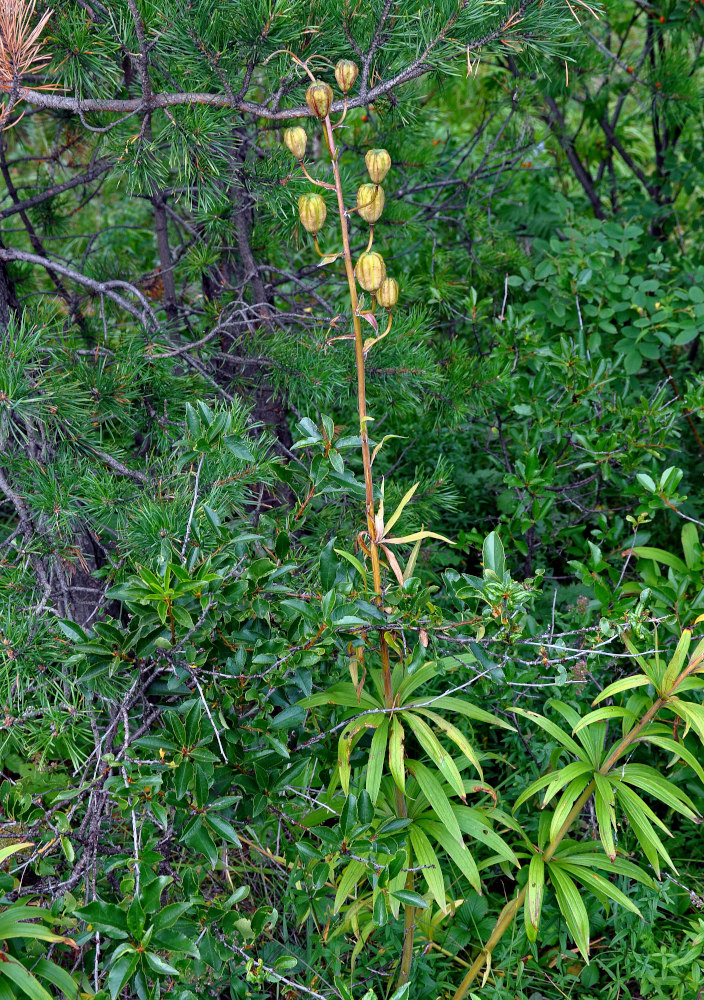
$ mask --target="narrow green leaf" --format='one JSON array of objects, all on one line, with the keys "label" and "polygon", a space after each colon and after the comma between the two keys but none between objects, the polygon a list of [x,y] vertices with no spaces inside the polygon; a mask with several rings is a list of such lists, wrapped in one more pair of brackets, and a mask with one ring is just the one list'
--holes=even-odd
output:
[{"label": "narrow green leaf", "polygon": [[397,715],[395,713],[392,717],[389,741],[389,768],[394,781],[396,785],[402,793],[405,792],[405,769],[404,746],[404,732],[403,727]]},{"label": "narrow green leaf", "polygon": [[537,713],[517,707],[513,707],[512,711],[534,722],[548,733],[579,760],[584,760],[585,750],[556,724]]},{"label": "narrow green leaf", "polygon": [[424,832],[414,822],[409,829],[410,836],[416,866],[423,868],[421,873],[430,891],[440,908],[444,910],[446,903],[443,875],[437,856]]},{"label": "narrow green leaf", "polygon": [[[650,679],[646,676],[641,674],[623,678],[609,685],[596,697],[592,703],[594,705],[607,698],[612,697],[624,691],[630,691],[634,689],[651,683]],[[584,724],[584,719],[581,724]]]},{"label": "narrow green leaf", "polygon": [[462,843],[462,834],[448,798],[440,782],[432,771],[420,762],[407,760],[406,765],[409,772],[413,774],[436,817],[445,826],[448,831],[458,842]]},{"label": "narrow green leaf", "polygon": [[366,865],[362,862],[353,859],[347,865],[342,874],[336,893],[334,901],[333,911],[336,915],[366,872]]},{"label": "narrow green leaf", "polygon": [[418,712],[428,718],[451,739],[464,755],[476,769],[481,780],[483,780],[483,772],[476,753],[466,737],[458,728],[438,714],[427,709],[419,709]]},{"label": "narrow green leaf", "polygon": [[476,891],[481,895],[481,883],[479,871],[473,856],[465,844],[459,842],[453,838],[442,824],[429,820],[423,819],[418,822],[422,829],[430,835],[445,851],[465,876]]},{"label": "narrow green leaf", "polygon": [[524,917],[526,933],[530,941],[536,941],[538,932],[544,891],[545,867],[542,855],[534,855],[530,861],[524,910]]},{"label": "narrow green leaf", "polygon": [[388,535],[393,526],[397,522],[406,506],[410,501],[418,488],[420,484],[417,482],[405,493],[394,513],[384,525],[384,536]]},{"label": "narrow green leaf", "polygon": [[548,866],[549,876],[554,889],[559,907],[577,947],[587,963],[589,963],[589,924],[587,912],[578,890],[569,875],[560,867],[560,863],[550,862]]},{"label": "narrow green leaf", "polygon": [[[465,716],[471,719],[493,725],[515,732],[515,727],[498,716],[479,708],[468,701],[452,696],[444,696],[437,699],[433,698],[429,706],[433,709],[445,709]],[[426,707],[422,701],[404,707],[411,709]]]},{"label": "narrow green leaf", "polygon": [[465,797],[464,785],[460,774],[454,761],[448,752],[444,749],[431,729],[424,720],[410,712],[403,711],[400,718],[410,727],[420,744],[448,783],[464,801]]},{"label": "narrow green leaf", "polygon": [[664,673],[661,688],[661,693],[667,694],[671,689],[675,681],[681,672],[691,643],[692,633],[690,629],[684,629],[678,643],[674,653]]},{"label": "narrow green leaf", "polygon": [[623,718],[627,716],[634,718],[633,713],[622,707],[614,706],[606,706],[589,713],[583,717],[573,730],[573,734],[576,734],[587,727],[599,722],[610,719]]},{"label": "narrow green leaf", "polygon": [[51,995],[27,969],[13,957],[3,955],[2,970],[2,977],[10,980],[20,991],[32,1000],[52,1000]]},{"label": "narrow green leaf", "polygon": [[545,807],[557,793],[563,787],[575,778],[591,772],[593,768],[589,762],[580,760],[570,763],[558,771],[550,772],[540,777],[530,784],[521,794],[516,801],[513,807],[513,813],[525,802],[542,788],[548,786],[541,808]]},{"label": "narrow green leaf", "polygon": [[586,774],[572,780],[566,788],[555,808],[551,822],[549,836],[552,841],[567,819],[568,815],[576,800],[586,788],[590,781],[590,777]]},{"label": "narrow green leaf", "polygon": [[383,770],[389,730],[389,718],[385,717],[381,723],[376,729],[372,741],[368,761],[365,786],[373,804],[377,801]]},{"label": "narrow green leaf", "polygon": [[616,857],[616,847],[614,837],[614,832],[616,825],[613,790],[607,779],[597,774],[595,778],[595,809],[601,841],[608,857],[612,860]]},{"label": "narrow green leaf", "polygon": [[698,811],[692,800],[679,788],[673,783],[661,775],[653,768],[643,764],[627,764],[620,769],[618,773],[619,779],[644,791],[658,799],[670,808],[692,820],[696,821],[698,817]]}]

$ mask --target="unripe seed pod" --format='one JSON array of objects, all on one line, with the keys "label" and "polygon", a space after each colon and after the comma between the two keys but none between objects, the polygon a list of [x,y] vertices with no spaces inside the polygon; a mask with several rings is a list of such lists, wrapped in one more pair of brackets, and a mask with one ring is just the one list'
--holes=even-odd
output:
[{"label": "unripe seed pod", "polygon": [[366,221],[371,224],[375,223],[380,217],[384,209],[385,199],[383,188],[377,185],[368,183],[360,186],[357,193],[357,210],[359,215]]},{"label": "unripe seed pod", "polygon": [[391,166],[391,159],[387,149],[370,149],[365,156],[365,161],[369,175],[373,183],[378,184],[382,183],[388,172]]},{"label": "unripe seed pod", "polygon": [[333,101],[333,92],[331,87],[327,83],[320,81],[316,81],[308,87],[306,94],[306,102],[311,111],[321,120],[325,118],[329,112]]},{"label": "unripe seed pod", "polygon": [[305,154],[307,139],[307,135],[305,129],[300,126],[296,126],[285,129],[283,136],[284,142],[289,150],[298,160],[302,160]]},{"label": "unripe seed pod", "polygon": [[376,299],[378,304],[383,308],[389,309],[397,304],[399,293],[399,287],[398,283],[395,279],[387,277],[381,284],[376,292]]},{"label": "unripe seed pod", "polygon": [[305,229],[311,234],[315,236],[321,230],[326,218],[327,210],[325,202],[322,196],[316,193],[307,193],[299,197],[298,206],[300,220]]},{"label": "unripe seed pod", "polygon": [[335,77],[340,89],[344,94],[348,93],[354,84],[359,72],[358,66],[354,61],[345,59],[340,59],[335,66]]},{"label": "unripe seed pod", "polygon": [[375,292],[382,284],[386,276],[386,267],[383,258],[376,252],[372,251],[363,253],[358,260],[355,269],[356,278],[363,289],[368,292]]}]

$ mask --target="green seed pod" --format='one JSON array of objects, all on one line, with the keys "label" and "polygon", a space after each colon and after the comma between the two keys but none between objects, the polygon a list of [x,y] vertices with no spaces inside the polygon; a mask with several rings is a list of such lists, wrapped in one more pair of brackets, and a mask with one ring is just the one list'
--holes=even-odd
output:
[{"label": "green seed pod", "polygon": [[376,299],[378,304],[383,308],[389,309],[396,305],[399,294],[399,287],[398,282],[394,279],[387,276],[376,291]]},{"label": "green seed pod", "polygon": [[296,126],[285,129],[283,136],[284,142],[291,153],[297,160],[302,160],[305,154],[307,139],[307,135],[305,129],[300,126]]},{"label": "green seed pod", "polygon": [[369,175],[373,183],[378,184],[382,183],[388,172],[391,166],[391,159],[387,149],[370,149],[365,156],[365,161]]},{"label": "green seed pod", "polygon": [[321,230],[326,218],[327,210],[325,202],[322,196],[316,193],[307,193],[299,197],[298,206],[300,220],[305,229],[311,234],[315,236]]},{"label": "green seed pod", "polygon": [[359,70],[357,65],[354,61],[345,59],[340,59],[335,66],[335,77],[340,89],[344,94],[348,93],[354,84],[358,75]]},{"label": "green seed pod", "polygon": [[308,87],[306,94],[306,102],[311,111],[321,120],[325,118],[329,112],[333,101],[333,92],[331,87],[327,83],[320,81],[316,81]]},{"label": "green seed pod", "polygon": [[359,215],[366,221],[371,224],[375,223],[380,217],[384,209],[385,197],[383,188],[375,184],[366,183],[360,186],[357,192],[357,210]]},{"label": "green seed pod", "polygon": [[375,292],[382,284],[386,276],[386,267],[383,258],[376,252],[372,251],[363,253],[358,260],[355,269],[356,278],[363,289],[368,292]]}]

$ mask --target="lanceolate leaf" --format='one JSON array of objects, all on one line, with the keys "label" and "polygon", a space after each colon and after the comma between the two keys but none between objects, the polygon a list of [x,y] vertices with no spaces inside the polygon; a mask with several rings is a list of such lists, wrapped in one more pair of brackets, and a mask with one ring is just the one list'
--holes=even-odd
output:
[{"label": "lanceolate leaf", "polygon": [[31,1000],[52,1000],[51,995],[25,967],[13,957],[3,955],[2,968],[2,976],[11,981],[21,994],[25,994]]},{"label": "lanceolate leaf", "polygon": [[498,833],[490,827],[486,817],[480,809],[453,803],[452,808],[462,833],[474,840],[484,844],[492,850],[500,857],[516,867],[520,867],[520,861],[514,852]]},{"label": "lanceolate leaf", "polygon": [[614,804],[614,792],[607,778],[600,775],[595,775],[595,810],[601,839],[605,852],[612,861],[616,856],[616,847],[614,837],[614,831],[616,827],[616,822]]},{"label": "lanceolate leaf", "polygon": [[704,743],[704,707],[700,705],[696,705],[690,702],[686,702],[679,698],[674,697],[667,700],[666,707],[686,722],[685,736],[690,727],[694,730],[702,743]]},{"label": "lanceolate leaf", "polygon": [[577,726],[573,730],[573,734],[576,734],[585,728],[602,721],[630,716],[633,718],[633,714],[625,708],[616,706],[607,706],[589,713],[581,719]]},{"label": "lanceolate leaf", "polygon": [[448,798],[440,782],[428,767],[417,761],[408,760],[407,767],[417,780],[421,790],[438,820],[445,826],[448,831],[458,842],[462,843],[462,834]]},{"label": "lanceolate leaf", "polygon": [[419,709],[418,713],[423,715],[428,718],[453,741],[469,761],[473,764],[479,775],[483,781],[483,772],[476,754],[468,740],[462,732],[455,726],[442,717],[427,709]]},{"label": "lanceolate leaf", "polygon": [[343,729],[338,742],[338,762],[341,784],[345,794],[349,794],[349,786],[351,774],[350,759],[354,746],[369,727],[375,728],[384,720],[385,716],[376,713],[363,716],[353,720]]},{"label": "lanceolate leaf", "polygon": [[444,749],[428,725],[422,719],[410,712],[402,712],[401,718],[411,729],[421,745],[448,783],[463,800],[465,796],[463,781],[455,763],[448,752]]},{"label": "lanceolate leaf", "polygon": [[403,704],[417,688],[425,684],[436,675],[438,668],[437,663],[433,661],[434,662],[426,663],[414,672],[405,676],[401,681],[395,693],[402,707],[408,707]]},{"label": "lanceolate leaf", "polygon": [[428,707],[434,710],[443,709],[463,715],[470,719],[501,727],[515,733],[515,728],[500,717],[477,707],[467,700],[448,695],[440,698],[432,698],[427,705],[421,699],[415,703],[404,707],[411,709],[419,707]]},{"label": "lanceolate leaf", "polygon": [[563,793],[556,807],[551,821],[550,832],[550,838],[553,839],[560,830],[567,819],[569,813],[576,800],[586,788],[589,783],[590,779],[588,775],[583,775],[572,780]]},{"label": "lanceolate leaf", "polygon": [[353,859],[347,865],[342,874],[335,897],[333,909],[333,913],[338,913],[345,901],[353,892],[356,886],[366,872],[366,867],[364,863]]},{"label": "lanceolate leaf", "polygon": [[542,788],[548,786],[542,805],[544,808],[560,790],[573,779],[592,772],[592,765],[586,761],[576,761],[569,764],[555,772],[551,772],[542,776],[528,786],[521,794],[516,801],[513,808],[514,812],[525,802]]},{"label": "lanceolate leaf", "polygon": [[625,691],[630,691],[636,688],[652,683],[650,679],[646,676],[641,674],[623,678],[607,686],[594,700],[592,704],[595,705],[607,698],[612,697]]},{"label": "lanceolate leaf", "polygon": [[477,892],[481,894],[481,884],[479,872],[475,861],[466,845],[455,840],[442,824],[429,820],[420,820],[417,824],[433,838],[446,852],[465,876]]},{"label": "lanceolate leaf", "polygon": [[394,781],[401,792],[405,792],[405,769],[404,746],[404,732],[403,727],[397,715],[394,714],[392,717],[389,741],[389,768]]},{"label": "lanceolate leaf", "polygon": [[640,917],[643,917],[640,911],[630,899],[607,879],[584,867],[564,860],[560,860],[560,867],[571,875],[584,886],[602,897],[607,897]]},{"label": "lanceolate leaf", "polygon": [[585,750],[581,747],[566,733],[557,725],[550,720],[534,712],[517,707],[513,707],[512,711],[530,720],[542,728],[547,732],[572,754],[579,759],[584,759],[585,755]]},{"label": "lanceolate leaf", "polygon": [[526,933],[530,941],[536,940],[539,927],[544,888],[545,864],[541,855],[534,855],[531,859],[529,867],[526,896],[524,907],[524,916]]},{"label": "lanceolate leaf", "polygon": [[677,874],[677,870],[661,840],[655,831],[650,820],[653,819],[662,825],[652,812],[632,790],[625,785],[621,785],[615,789],[618,803],[628,820],[644,853],[658,876],[660,875],[660,856]]},{"label": "lanceolate leaf", "polygon": [[417,824],[413,824],[409,829],[414,858],[414,864],[422,868],[422,875],[430,891],[441,909],[445,908],[446,902],[443,875],[441,867],[436,854],[431,845],[426,835]]},{"label": "lanceolate leaf", "polygon": [[305,708],[311,708],[326,704],[350,707],[362,711],[375,708],[381,708],[382,704],[368,692],[363,690],[359,693],[351,683],[344,683],[330,687],[327,691],[317,693],[309,698],[301,700],[298,704]]},{"label": "lanceolate leaf", "polygon": [[618,770],[619,779],[644,791],[658,799],[670,808],[693,820],[697,819],[698,811],[690,798],[675,784],[662,776],[655,769],[643,764],[627,764]]},{"label": "lanceolate leaf", "polygon": [[673,754],[677,758],[683,761],[693,769],[703,783],[704,781],[704,768],[698,759],[681,741],[677,741],[667,736],[656,734],[647,734],[642,737],[643,742],[649,742]]},{"label": "lanceolate leaf", "polygon": [[587,912],[578,890],[571,878],[561,866],[561,862],[552,861],[548,865],[550,879],[556,894],[558,905],[579,950],[587,963],[589,962],[589,924]]},{"label": "lanceolate leaf", "polygon": [[691,643],[692,633],[690,629],[684,629],[678,643],[674,653],[667,667],[663,676],[662,687],[662,692],[667,693],[669,692],[674,682],[683,669],[685,660]]},{"label": "lanceolate leaf", "polygon": [[386,753],[388,735],[390,722],[387,715],[376,729],[372,741],[368,761],[365,786],[373,804],[376,803],[379,791]]}]

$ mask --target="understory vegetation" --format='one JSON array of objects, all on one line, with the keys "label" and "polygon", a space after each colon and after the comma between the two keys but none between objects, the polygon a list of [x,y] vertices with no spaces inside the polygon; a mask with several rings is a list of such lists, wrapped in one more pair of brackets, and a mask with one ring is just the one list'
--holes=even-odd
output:
[{"label": "understory vegetation", "polygon": [[704,996],[704,401],[703,88],[704,4],[698,0],[476,0],[189,0],[0,0],[0,1000],[204,1000],[507,1000],[696,1000]]}]

